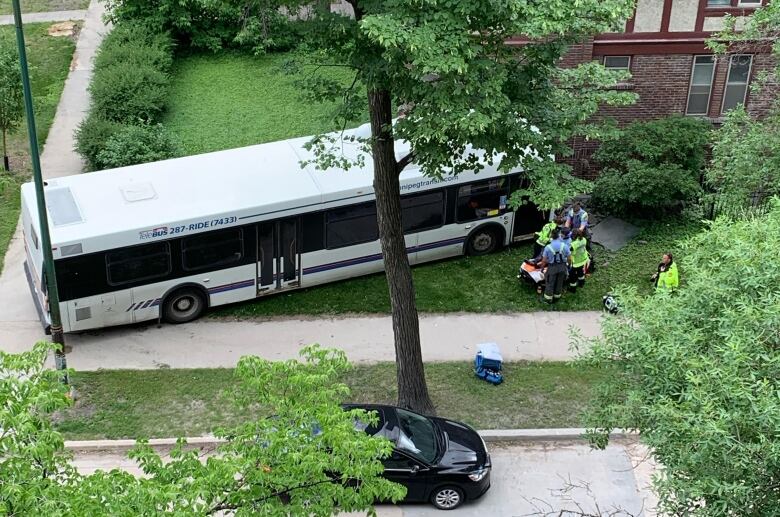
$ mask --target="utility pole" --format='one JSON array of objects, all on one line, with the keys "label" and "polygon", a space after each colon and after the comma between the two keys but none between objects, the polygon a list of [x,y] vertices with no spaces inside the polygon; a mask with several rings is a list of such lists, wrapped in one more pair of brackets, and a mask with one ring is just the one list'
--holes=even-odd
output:
[{"label": "utility pole", "polygon": [[39,220],[43,255],[43,261],[51,322],[51,329],[52,341],[57,346],[55,350],[55,361],[56,369],[61,372],[61,380],[65,385],[69,385],[69,379],[65,354],[65,343],[60,311],[58,289],[56,281],[49,229],[44,190],[44,184],[40,165],[38,145],[28,67],[22,21],[20,4],[19,0],[12,0],[13,9],[20,63],[29,141]]}]

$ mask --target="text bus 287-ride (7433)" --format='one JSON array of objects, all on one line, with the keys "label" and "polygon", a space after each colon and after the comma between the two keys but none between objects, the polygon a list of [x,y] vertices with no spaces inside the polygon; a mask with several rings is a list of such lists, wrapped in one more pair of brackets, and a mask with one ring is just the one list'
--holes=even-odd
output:
[{"label": "text bus 287-ride (7433)", "polygon": [[[301,161],[313,157],[304,147],[309,137],[289,140],[49,180],[45,188],[64,331],[68,332],[161,319],[174,323],[193,321],[207,308],[382,271],[383,263],[378,235],[371,158],[366,157],[364,166],[344,171],[301,168]],[[542,223],[545,216],[530,204],[514,212],[508,205],[509,195],[523,181],[518,170],[505,175],[487,163],[482,171],[431,179],[412,164],[400,175],[403,226],[411,265],[463,254],[482,255],[531,235]],[[44,326],[49,326],[49,319],[36,200],[32,183],[22,186],[22,213],[26,254],[25,271]],[[344,142],[344,153],[356,156],[360,146]]]}]

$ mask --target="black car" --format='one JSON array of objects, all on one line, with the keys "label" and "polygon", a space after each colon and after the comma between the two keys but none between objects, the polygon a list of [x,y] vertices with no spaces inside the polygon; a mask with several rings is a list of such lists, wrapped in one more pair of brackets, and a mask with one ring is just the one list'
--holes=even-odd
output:
[{"label": "black car", "polygon": [[442,418],[428,417],[400,408],[384,405],[349,404],[344,407],[350,409],[356,408],[377,412],[378,424],[365,427],[365,433],[386,437],[394,443],[393,453],[383,461],[385,468],[384,477],[405,486],[407,490],[406,502],[430,502],[439,509],[450,510],[459,506],[466,500],[477,499],[489,489],[491,462],[484,441],[474,429],[465,424]]}]

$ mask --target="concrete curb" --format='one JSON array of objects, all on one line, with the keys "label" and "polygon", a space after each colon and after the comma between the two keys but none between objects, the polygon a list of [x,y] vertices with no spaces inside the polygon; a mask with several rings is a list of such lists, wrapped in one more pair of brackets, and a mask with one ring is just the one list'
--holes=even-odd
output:
[{"label": "concrete curb", "polygon": [[[550,429],[524,429],[484,430],[478,431],[486,443],[522,443],[581,440],[584,440],[585,428],[554,428]],[[99,451],[114,451],[131,450],[137,441],[129,438],[121,440],[103,440],[65,441],[65,448],[74,451],[92,452]],[[185,438],[187,445],[205,448],[215,447],[226,441],[215,437],[202,436]],[[150,446],[157,448],[170,448],[176,445],[178,439],[174,438],[149,439]],[[627,438],[636,434],[620,430],[616,430],[609,434],[611,439]]]}]

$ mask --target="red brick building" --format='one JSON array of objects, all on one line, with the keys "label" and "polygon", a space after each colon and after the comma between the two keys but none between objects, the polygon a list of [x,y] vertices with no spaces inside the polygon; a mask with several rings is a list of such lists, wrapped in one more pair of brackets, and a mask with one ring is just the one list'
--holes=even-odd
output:
[{"label": "red brick building", "polygon": [[[769,0],[638,0],[634,16],[626,23],[625,32],[602,34],[580,45],[574,46],[564,59],[563,67],[598,59],[609,68],[630,70],[632,78],[618,87],[635,92],[639,98],[633,106],[619,108],[604,108],[601,113],[615,118],[622,123],[659,118],[673,114],[704,117],[717,123],[726,111],[741,103],[754,115],[761,116],[768,109],[771,99],[768,91],[758,95],[751,93],[749,85],[760,71],[770,69],[774,63],[769,53],[758,53],[718,58],[705,46],[705,40],[722,28],[725,14],[741,17],[749,16],[754,9],[767,4]],[[576,143],[573,164],[577,173],[589,174],[589,157],[596,144]]]}]

